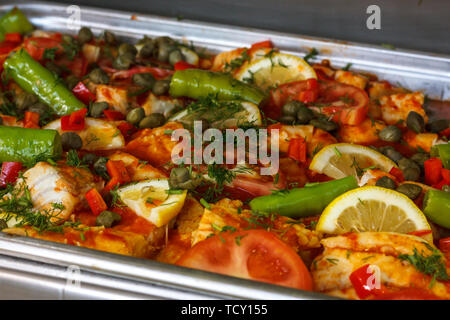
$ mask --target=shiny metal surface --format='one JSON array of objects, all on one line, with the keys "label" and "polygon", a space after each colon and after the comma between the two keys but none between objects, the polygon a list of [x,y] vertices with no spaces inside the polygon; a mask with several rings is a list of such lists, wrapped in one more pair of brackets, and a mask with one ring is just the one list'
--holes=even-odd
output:
[{"label": "shiny metal surface", "polygon": [[[194,270],[187,269],[143,259],[139,259],[29,238],[13,237],[0,233],[0,298],[135,298],[192,299],[222,298],[235,299],[323,299],[328,297],[315,293],[296,290]],[[191,41],[214,52],[248,45],[254,42],[270,39],[283,51],[302,56],[314,47],[321,53],[316,59],[330,59],[333,65],[339,67],[351,62],[353,70],[363,70],[413,90],[423,90],[433,99],[450,100],[450,56],[423,54],[419,52],[390,50],[374,46],[340,42],[303,36],[185,21],[146,15],[137,15],[135,20],[131,20],[132,13],[83,7],[81,11],[81,25],[91,27],[96,34],[107,28],[123,38],[137,39],[145,35],[152,36],[169,35],[180,40]],[[11,2],[0,1],[0,11],[5,11],[17,4],[38,28],[72,33],[67,24],[70,13],[66,12],[67,6],[40,2]],[[67,266],[76,265],[81,269],[81,287],[66,287]]]}]

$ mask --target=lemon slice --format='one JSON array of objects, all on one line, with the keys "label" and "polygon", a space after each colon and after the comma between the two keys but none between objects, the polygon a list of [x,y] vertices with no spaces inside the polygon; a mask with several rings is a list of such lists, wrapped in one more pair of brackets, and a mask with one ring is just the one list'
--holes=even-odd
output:
[{"label": "lemon slice", "polygon": [[213,106],[209,108],[187,109],[180,111],[170,118],[169,121],[177,121],[189,126],[193,126],[193,121],[203,119],[207,120],[209,124],[213,127],[221,129],[234,127],[247,124],[258,126],[262,125],[262,120],[260,111],[257,105],[249,102],[231,101],[223,101],[220,106]]},{"label": "lemon slice", "polygon": [[337,179],[343,178],[347,176],[352,175],[358,178],[362,175],[363,172],[369,168],[376,168],[388,172],[397,164],[382,154],[370,148],[356,144],[342,143],[328,145],[315,155],[310,165],[310,170],[325,174],[330,177]]},{"label": "lemon slice", "polygon": [[279,85],[288,82],[304,80],[312,78],[316,79],[317,77],[313,68],[300,57],[282,53],[273,53],[267,54],[262,58],[255,61],[245,66],[237,73],[236,77],[238,80],[250,82],[263,89]]},{"label": "lemon slice", "polygon": [[364,232],[368,231],[406,233],[422,230],[430,230],[430,227],[425,216],[415,204],[409,198],[402,194],[392,190],[374,186],[368,186],[349,191],[343,194],[331,202],[325,209],[319,219],[316,230],[328,234],[340,234],[348,232]]},{"label": "lemon slice", "polygon": [[125,204],[137,214],[159,227],[167,224],[170,220],[176,216],[183,207],[187,192],[186,190],[172,190],[173,194],[169,190],[169,184],[167,179],[154,179],[144,181],[123,187],[118,190],[118,194],[123,203]]}]

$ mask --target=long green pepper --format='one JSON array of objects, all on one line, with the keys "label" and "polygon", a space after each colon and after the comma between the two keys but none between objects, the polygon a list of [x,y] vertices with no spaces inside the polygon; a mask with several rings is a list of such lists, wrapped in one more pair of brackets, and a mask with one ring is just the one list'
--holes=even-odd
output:
[{"label": "long green pepper", "polygon": [[61,81],[57,79],[55,75],[32,58],[26,51],[22,49],[7,59],[4,63],[4,68],[9,76],[11,76],[20,87],[27,92],[37,95],[40,100],[48,105],[58,116],[67,115],[75,111],[85,108],[85,105],[73,95]]}]

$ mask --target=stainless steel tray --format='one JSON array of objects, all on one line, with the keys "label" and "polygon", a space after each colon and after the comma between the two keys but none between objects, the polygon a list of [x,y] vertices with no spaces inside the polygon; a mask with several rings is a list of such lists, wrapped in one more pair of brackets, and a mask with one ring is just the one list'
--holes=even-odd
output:
[{"label": "stainless steel tray", "polygon": [[[171,299],[325,299],[329,297],[315,293],[296,290],[189,269],[143,259],[139,259],[24,237],[14,237],[0,233],[0,298],[148,298]],[[316,59],[330,59],[333,65],[340,67],[352,62],[352,69],[365,71],[409,89],[424,91],[431,99],[450,100],[450,56],[400,50],[390,50],[380,47],[251,29],[234,27],[137,14],[131,19],[133,13],[81,7],[81,25],[91,27],[96,34],[107,28],[123,38],[137,39],[145,35],[152,36],[169,35],[174,38],[188,41],[214,52],[245,46],[258,41],[271,39],[276,46],[285,52],[302,56],[315,47],[320,53]],[[70,6],[44,2],[0,1],[0,11],[7,11],[17,4],[38,28],[42,29],[73,33],[67,26],[67,20],[71,13],[66,9]],[[79,281],[80,286],[75,285],[66,279]]]}]

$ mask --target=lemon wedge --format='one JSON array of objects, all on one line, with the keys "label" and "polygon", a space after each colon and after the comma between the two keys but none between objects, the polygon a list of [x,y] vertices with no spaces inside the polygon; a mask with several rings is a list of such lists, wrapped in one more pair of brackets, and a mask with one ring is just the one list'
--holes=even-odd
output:
[{"label": "lemon wedge", "polygon": [[317,79],[314,69],[306,62],[302,58],[288,54],[282,53],[271,52],[260,59],[256,60],[245,66],[236,74],[236,79],[243,81],[250,82],[264,90],[274,86],[289,82],[304,80],[312,78]]},{"label": "lemon wedge", "polygon": [[168,179],[155,179],[151,180],[148,180],[126,186],[118,189],[118,194],[123,203],[131,209],[137,214],[159,227],[165,225],[178,214],[183,207],[187,192],[186,190],[170,190]]},{"label": "lemon wedge", "polygon": [[248,124],[258,126],[262,125],[262,119],[260,111],[257,105],[249,102],[231,101],[223,101],[220,106],[214,106],[210,108],[186,109],[177,113],[168,120],[171,121],[177,121],[189,126],[193,126],[193,121],[201,119],[207,120],[210,125],[215,128],[222,129]]},{"label": "lemon wedge", "polygon": [[335,179],[343,178],[347,176],[352,175],[358,178],[362,175],[363,172],[369,168],[376,168],[386,172],[389,172],[397,164],[382,154],[370,148],[356,144],[344,143],[330,144],[324,148],[314,156],[310,165],[309,169],[326,175]]},{"label": "lemon wedge", "polygon": [[349,191],[343,194],[331,202],[325,209],[319,219],[316,230],[327,234],[340,234],[348,232],[368,232],[366,231],[407,233],[415,231],[431,230],[426,218],[419,208],[409,198],[402,194],[392,190],[374,186],[368,186]]}]

